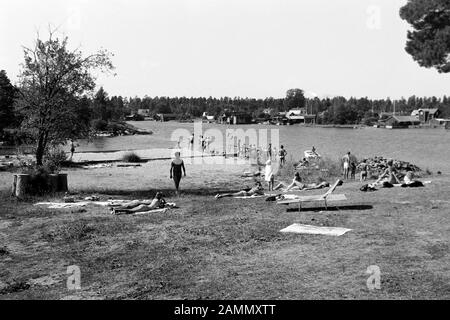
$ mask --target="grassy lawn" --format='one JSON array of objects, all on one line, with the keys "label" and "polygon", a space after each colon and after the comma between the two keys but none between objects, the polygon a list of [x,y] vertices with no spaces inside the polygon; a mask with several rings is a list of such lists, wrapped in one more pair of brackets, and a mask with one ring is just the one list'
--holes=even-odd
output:
[{"label": "grassy lawn", "polygon": [[[213,195],[220,189],[236,189],[235,181],[225,182],[207,188],[187,187],[180,198],[170,197],[167,200],[177,202],[181,208],[162,214],[135,216],[111,216],[107,209],[93,206],[77,209],[52,210],[32,205],[37,201],[50,199],[36,198],[21,203],[10,197],[6,183],[0,197],[0,299],[96,299],[377,299],[450,299],[450,293],[450,182],[450,176],[436,176],[429,179],[434,181],[425,188],[409,189],[398,188],[382,189],[372,193],[359,192],[359,182],[346,183],[336,191],[347,194],[348,201],[326,210],[319,204],[301,211],[258,199],[214,199]],[[351,228],[351,232],[339,237],[312,235],[285,234],[278,231],[294,223]],[[94,180],[86,192],[100,191],[102,198],[131,199],[147,197],[155,192],[154,188],[115,188],[109,190]],[[66,286],[66,268],[75,264],[81,268],[81,290],[69,291]],[[370,291],[367,287],[367,268],[371,265],[378,265],[381,271],[381,290]],[[71,173],[71,180],[91,179],[96,174],[86,175],[76,170]],[[140,178],[128,171],[130,181]],[[9,176],[4,175],[1,181],[7,183]]]}]

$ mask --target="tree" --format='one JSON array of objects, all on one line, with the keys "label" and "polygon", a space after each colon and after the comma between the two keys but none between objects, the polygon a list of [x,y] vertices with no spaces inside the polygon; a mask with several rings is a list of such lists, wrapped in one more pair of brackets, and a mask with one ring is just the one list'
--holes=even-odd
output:
[{"label": "tree", "polygon": [[402,19],[407,21],[413,28],[413,31],[408,31],[407,38],[406,50],[421,66],[429,68],[434,67],[441,73],[446,73],[450,72],[450,0],[409,0],[407,4],[400,9],[400,15]]},{"label": "tree", "polygon": [[[84,109],[79,104],[84,94],[92,92],[95,87],[95,77],[92,73],[95,69],[105,73],[114,69],[111,60],[112,55],[105,50],[101,50],[94,54],[85,57],[79,49],[72,51],[68,50],[68,38],[54,38],[51,30],[47,41],[43,41],[38,36],[33,48],[24,48],[24,61],[19,78],[19,97],[17,101],[17,110],[23,115],[22,128],[32,133],[35,139],[36,145],[36,165],[42,165],[45,152],[50,145],[64,144],[69,138],[80,138],[87,137],[89,130],[88,124],[82,126],[78,119],[79,111]],[[73,131],[74,126],[78,127],[77,132]]]},{"label": "tree", "polygon": [[9,126],[13,124],[14,120],[14,114],[13,105],[16,92],[15,87],[11,83],[4,70],[0,70],[0,135],[4,128]]},{"label": "tree", "polygon": [[300,89],[289,89],[286,93],[286,97],[284,101],[284,106],[286,111],[292,109],[304,108],[306,100],[305,101],[304,91]]},{"label": "tree", "polygon": [[109,122],[107,121],[111,119],[111,105],[107,92],[102,88],[104,87],[100,87],[96,94],[95,94],[92,105],[93,107],[93,111],[95,119],[99,119],[105,122]]}]

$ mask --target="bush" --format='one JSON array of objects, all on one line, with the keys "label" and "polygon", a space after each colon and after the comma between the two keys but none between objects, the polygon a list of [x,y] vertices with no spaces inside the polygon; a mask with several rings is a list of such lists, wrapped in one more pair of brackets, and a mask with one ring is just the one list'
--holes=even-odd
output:
[{"label": "bush", "polygon": [[108,126],[108,122],[101,119],[95,119],[97,120],[93,120],[92,125],[93,128],[97,131],[106,131]]},{"label": "bush", "polygon": [[130,153],[126,153],[122,158],[122,161],[126,162],[133,163],[141,162],[142,160],[137,154],[133,152],[128,152]]},{"label": "bush", "polygon": [[63,163],[67,160],[67,156],[65,152],[60,148],[58,147],[54,147],[47,152],[44,159],[44,166],[47,172],[52,173],[56,173],[60,171],[62,163]]}]

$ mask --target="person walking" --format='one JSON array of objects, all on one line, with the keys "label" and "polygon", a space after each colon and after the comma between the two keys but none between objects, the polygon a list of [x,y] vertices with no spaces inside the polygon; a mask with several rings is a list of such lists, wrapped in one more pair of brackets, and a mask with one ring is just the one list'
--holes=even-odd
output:
[{"label": "person walking", "polygon": [[71,151],[70,161],[72,161],[74,153],[75,153],[75,147],[76,149],[75,143],[73,139],[71,139],[71,144],[70,153]]},{"label": "person walking", "polygon": [[184,177],[186,177],[186,172],[185,168],[184,163],[180,156],[180,152],[176,152],[175,155],[175,159],[172,161],[170,171],[170,179],[173,179],[174,181],[175,186],[176,190],[176,194],[179,195],[179,187],[182,176],[182,173],[184,173]]}]

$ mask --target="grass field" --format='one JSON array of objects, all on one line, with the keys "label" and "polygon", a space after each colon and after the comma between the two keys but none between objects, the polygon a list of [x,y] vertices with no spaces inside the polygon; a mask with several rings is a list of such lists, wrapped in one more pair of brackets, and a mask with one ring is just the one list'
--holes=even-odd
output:
[{"label": "grass field", "polygon": [[[169,191],[172,187],[166,173],[151,177],[155,167],[145,167],[134,169],[69,170],[69,182],[73,190],[86,195],[97,191],[104,200],[110,197],[124,199],[147,198],[162,189],[168,196],[168,200],[177,202],[180,208],[161,214],[137,216],[112,216],[106,208],[91,206],[79,209],[52,210],[32,205],[45,198],[33,198],[21,203],[9,196],[11,173],[0,173],[1,198],[0,203],[0,299],[316,299],[450,299],[450,175],[429,177],[433,182],[424,188],[410,189],[396,188],[367,193],[359,192],[360,182],[348,182],[335,191],[346,194],[348,201],[332,206],[328,211],[316,204],[300,211],[260,199],[214,199],[213,195],[220,190],[238,190],[243,181],[238,175],[241,169],[216,174],[212,180],[200,179],[205,172],[213,172],[213,166],[200,172],[188,169],[189,178],[184,181],[184,194],[178,198]],[[313,235],[284,234],[278,231],[294,223],[343,227],[353,230],[340,237]],[[66,286],[69,265],[78,265],[81,271],[81,290],[69,291]],[[375,264],[381,269],[381,290],[368,290],[366,269]]]}]

